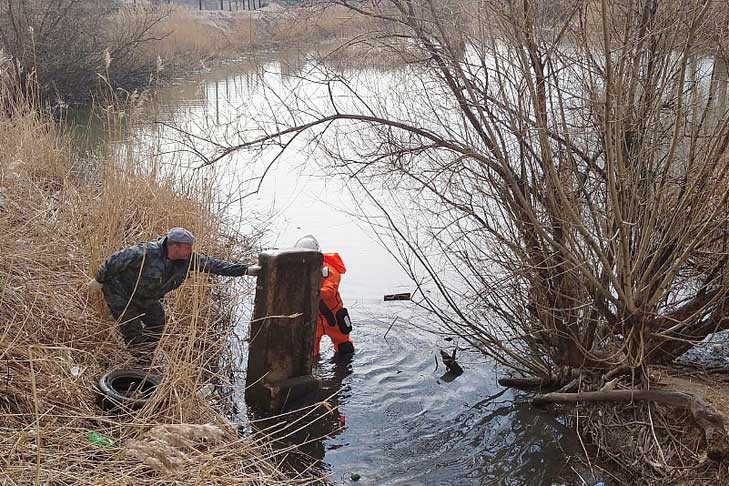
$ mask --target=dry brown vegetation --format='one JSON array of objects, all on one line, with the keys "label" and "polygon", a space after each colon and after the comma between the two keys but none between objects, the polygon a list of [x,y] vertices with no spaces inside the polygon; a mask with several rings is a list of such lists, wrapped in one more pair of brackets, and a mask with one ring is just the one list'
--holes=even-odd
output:
[{"label": "dry brown vegetation", "polygon": [[[227,15],[215,12],[199,13],[182,8],[170,8],[166,16],[153,28],[154,35],[158,40],[146,44],[142,54],[152,59],[160,58],[163,64],[194,65],[202,60],[238,57],[256,48],[265,42],[265,34],[262,30],[263,22],[245,13],[237,13],[233,15]],[[133,8],[113,18],[122,27],[127,21],[124,17],[139,18],[139,12]]]},{"label": "dry brown vegetation", "polygon": [[[690,409],[670,407],[659,403],[629,403],[594,402],[580,404],[566,412],[579,417],[577,423],[586,443],[593,445],[596,453],[592,458],[592,467],[602,466],[607,468],[604,477],[608,478],[614,474],[625,479],[614,484],[624,483],[654,485],[669,483],[684,486],[725,484],[729,477],[729,465],[725,462],[716,462],[708,456],[706,437],[703,431],[698,427]],[[725,416],[729,416],[729,385],[725,375],[716,375],[689,367],[685,368],[657,368],[652,371],[655,390],[680,390],[698,397]]]},{"label": "dry brown vegetation", "polygon": [[[292,7],[280,10],[253,13],[247,12],[198,12],[182,8],[171,9],[169,14],[155,26],[154,33],[161,39],[146,46],[147,55],[155,58],[159,55],[162,60],[186,59],[191,60],[246,56],[253,54],[257,48],[296,49],[310,51],[338,47],[343,43],[350,45],[366,44],[375,47],[368,41],[382,29],[384,23],[337,5],[324,4],[314,7]],[[130,8],[128,15],[139,17],[139,13]]]},{"label": "dry brown vegetation", "polygon": [[281,47],[298,47],[304,49],[316,48],[322,42],[336,42],[348,41],[359,36],[371,35],[379,30],[381,23],[375,19],[365,16],[339,5],[324,4],[315,8],[293,8],[280,13],[275,21],[271,23],[270,32],[271,41]]},{"label": "dry brown vegetation", "polygon": [[[97,405],[94,387],[99,375],[110,368],[133,363],[97,294],[92,294],[84,285],[102,258],[124,245],[153,237],[173,225],[185,225],[197,233],[202,249],[224,257],[242,258],[251,251],[249,242],[222,238],[218,219],[209,212],[209,188],[191,183],[182,188],[173,180],[117,148],[102,155],[97,163],[79,159],[73,152],[70,137],[57,122],[32,105],[16,105],[0,114],[0,354],[0,479],[3,484],[267,484],[310,484],[310,476],[297,476],[280,468],[282,450],[272,451],[266,434],[239,437],[237,428],[223,417],[225,398],[218,394],[216,404],[197,393],[206,382],[230,386],[229,376],[218,366],[232,325],[229,306],[214,297],[226,290],[207,275],[193,275],[168,301],[168,325],[153,366],[163,377],[162,383],[146,407],[131,416],[105,415]],[[113,439],[114,447],[104,448],[87,441],[86,432],[95,430]],[[1,103],[15,103],[5,90],[0,93]]]}]

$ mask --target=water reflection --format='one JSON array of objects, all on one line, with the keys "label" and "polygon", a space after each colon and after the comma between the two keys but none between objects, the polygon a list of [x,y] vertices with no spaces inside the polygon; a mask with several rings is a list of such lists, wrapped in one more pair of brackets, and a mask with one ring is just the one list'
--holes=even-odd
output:
[{"label": "water reflection", "polygon": [[303,51],[297,50],[291,50],[287,51],[283,51],[278,55],[280,78],[282,83],[291,83],[300,75],[301,75],[308,61],[307,55]]},{"label": "water reflection", "polygon": [[[382,338],[392,317],[393,309],[369,303],[358,308],[354,333],[358,348],[355,356],[342,360],[328,350],[315,367],[315,373],[323,382],[317,400],[326,400],[331,407],[319,407],[314,423],[295,434],[290,433],[296,426],[289,427],[287,440],[278,446],[291,448],[298,443],[298,467],[305,467],[315,463],[338,484],[348,484],[353,474],[359,477],[358,485],[467,485],[498,484],[506,485],[577,484],[567,458],[580,453],[574,432],[568,423],[536,409],[510,391],[495,385],[495,370],[477,354],[467,351],[458,356],[465,369],[455,382],[442,380],[442,367],[436,370],[435,359],[440,343],[435,338],[412,327],[402,327],[389,334],[387,342]],[[402,313],[406,307],[401,303],[396,312]]]},{"label": "water reflection", "polygon": [[326,365],[322,365],[321,361],[315,366],[314,373],[321,381],[321,387],[318,391],[296,403],[287,403],[281,415],[269,418],[259,411],[248,408],[247,413],[251,428],[247,432],[274,439],[274,446],[282,455],[285,462],[296,470],[304,472],[316,466],[323,475],[331,474],[330,469],[324,461],[327,449],[336,449],[346,444],[326,445],[346,429],[346,417],[339,409],[351,395],[350,384],[344,381],[353,373],[352,365],[353,355],[336,355],[326,359]]},{"label": "water reflection", "polygon": [[[319,392],[318,402],[327,402],[328,406],[320,409],[321,418],[314,423],[309,432],[313,436],[322,438],[313,442],[307,452],[310,456],[319,460],[324,460],[327,449],[333,450],[347,445],[336,443],[335,438],[346,430],[346,415],[342,412],[342,408],[348,401],[352,393],[350,381],[346,379],[353,373],[353,355],[334,355],[326,360],[326,364],[319,361],[314,369],[314,373],[321,381],[322,386]],[[326,463],[321,463],[322,471],[329,472]]]}]

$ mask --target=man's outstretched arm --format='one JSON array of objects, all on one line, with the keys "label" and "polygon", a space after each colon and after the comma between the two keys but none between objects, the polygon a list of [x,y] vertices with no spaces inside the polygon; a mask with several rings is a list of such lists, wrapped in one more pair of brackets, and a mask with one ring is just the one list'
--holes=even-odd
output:
[{"label": "man's outstretched arm", "polygon": [[213,258],[200,254],[193,254],[193,259],[191,263],[191,269],[195,271],[204,272],[216,275],[236,277],[247,275],[257,275],[259,267],[257,266],[225,261]]}]

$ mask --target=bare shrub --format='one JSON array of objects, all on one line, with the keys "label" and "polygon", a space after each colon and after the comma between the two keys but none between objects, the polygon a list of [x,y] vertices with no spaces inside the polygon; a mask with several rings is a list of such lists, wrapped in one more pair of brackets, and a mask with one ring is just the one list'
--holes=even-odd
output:
[{"label": "bare shrub", "polygon": [[289,138],[310,129],[336,170],[358,182],[375,203],[389,197],[404,213],[386,212],[387,224],[402,253],[402,262],[417,282],[438,292],[421,294],[420,303],[440,318],[440,322],[507,367],[540,377],[567,376],[572,368],[639,369],[647,364],[671,360],[715,330],[729,327],[726,311],[726,244],[729,123],[722,94],[726,92],[726,70],[717,50],[699,35],[708,26],[711,2],[562,2],[558,15],[531,2],[432,3],[427,1],[351,2],[334,3],[389,26],[372,32],[367,41],[388,46],[408,45],[409,67],[387,86],[366,86],[347,70],[331,71],[321,65],[306,74],[330,94],[314,103],[294,91],[287,96],[288,117],[277,115],[275,124],[261,118],[259,137],[241,134],[241,141],[209,156],[210,163],[232,151],[274,142],[286,148]]}]

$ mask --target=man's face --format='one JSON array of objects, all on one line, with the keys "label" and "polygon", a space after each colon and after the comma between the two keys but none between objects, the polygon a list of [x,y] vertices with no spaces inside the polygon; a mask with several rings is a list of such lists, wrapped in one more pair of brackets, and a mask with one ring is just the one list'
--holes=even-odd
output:
[{"label": "man's face", "polygon": [[170,260],[187,260],[192,253],[192,245],[184,243],[168,243],[168,255],[167,255]]}]

